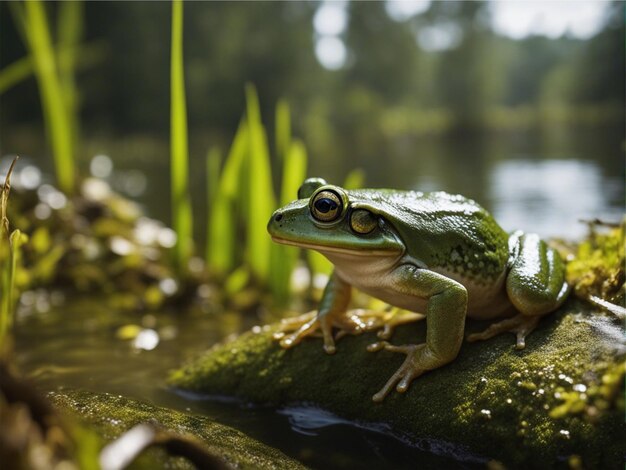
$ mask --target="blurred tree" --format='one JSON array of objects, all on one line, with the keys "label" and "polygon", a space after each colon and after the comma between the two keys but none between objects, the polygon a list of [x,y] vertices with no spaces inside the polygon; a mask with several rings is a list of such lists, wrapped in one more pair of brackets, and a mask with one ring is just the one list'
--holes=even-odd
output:
[{"label": "blurred tree", "polygon": [[[506,71],[506,92],[503,98],[503,105],[508,106],[515,106],[537,103],[544,85],[550,74],[563,64],[569,64],[576,54],[580,41],[569,39],[552,39],[542,36],[532,36],[520,41],[505,40],[509,64]],[[563,94],[555,90],[560,97]]]},{"label": "blurred tree", "polygon": [[457,25],[460,30],[461,40],[458,46],[442,52],[437,81],[442,104],[453,113],[456,130],[471,130],[483,127],[487,110],[501,101],[504,88],[504,74],[503,59],[497,52],[493,38],[493,34],[488,27],[486,2],[440,2],[433,5],[434,15],[441,16]]},{"label": "blurred tree", "polygon": [[624,73],[626,69],[624,7],[624,1],[615,1],[611,3],[604,29],[589,41],[582,45],[583,51],[577,63],[574,78],[577,84],[572,101],[576,103],[590,103],[594,102],[618,104],[623,108],[626,101],[624,82]]},{"label": "blurred tree", "polygon": [[[190,2],[185,11],[185,62],[189,102],[189,123],[191,128],[213,128],[232,131],[238,123],[245,103],[243,90],[246,82],[255,82],[269,114],[269,106],[283,95],[296,102],[301,101],[314,89],[316,74],[322,71],[314,56],[312,20],[314,6],[307,3],[295,2]],[[107,37],[111,53],[107,62],[98,73],[83,77],[82,84],[85,88],[84,116],[98,125],[127,132],[150,131],[166,132],[168,127],[169,51],[169,6],[161,2],[89,2],[86,6],[87,23],[85,28],[90,39]]]},{"label": "blurred tree", "polygon": [[225,123],[233,129],[240,118],[244,103],[243,88],[246,82],[253,82],[258,90],[264,115],[273,115],[273,106],[282,97],[286,97],[292,102],[300,102],[316,88],[316,79],[322,71],[314,55],[312,17],[314,10],[312,5],[301,2],[191,2],[189,8],[190,24],[186,34],[195,40],[187,55],[190,80],[190,92],[194,98],[190,107],[190,115],[193,122],[204,125],[219,125]]},{"label": "blurred tree", "polygon": [[408,22],[394,22],[386,13],[383,2],[350,2],[349,7],[349,22],[346,40],[350,55],[345,76],[347,87],[361,87],[379,95],[387,104],[395,104],[406,98],[416,87],[416,78],[419,73],[420,50],[417,45],[415,36]]},{"label": "blurred tree", "polygon": [[[342,34],[350,54],[345,68],[337,71],[324,70],[315,58],[313,18],[320,2],[190,2],[185,12],[185,61],[191,135],[207,131],[230,138],[244,110],[244,83],[254,82],[259,92],[265,122],[272,122],[270,108],[281,96],[288,99],[294,110],[294,132],[303,136],[306,127],[307,144],[318,146],[312,155],[331,159],[349,151],[373,157],[398,133],[419,133],[421,129],[448,130],[452,115],[457,129],[474,129],[494,124],[494,111],[507,107],[531,108],[548,103],[573,106],[607,103],[624,104],[624,54],[622,2],[614,2],[605,30],[587,42],[565,36],[557,40],[537,36],[518,41],[495,35],[490,26],[487,2],[432,2],[427,12],[399,22],[390,18],[381,2],[348,2],[348,29]],[[167,134],[168,125],[168,91],[169,7],[163,2],[86,2],[85,7],[85,43],[100,40],[108,44],[108,56],[97,68],[80,72],[77,78],[85,132],[132,134],[142,133]],[[0,121],[3,130],[40,124],[41,118],[34,79],[28,78],[1,96]],[[25,56],[5,3],[0,1],[0,69]],[[418,48],[417,41],[424,27],[454,36],[446,48]],[[392,113],[395,124],[385,127],[380,123]],[[58,14],[58,3],[45,5],[53,16]]]}]

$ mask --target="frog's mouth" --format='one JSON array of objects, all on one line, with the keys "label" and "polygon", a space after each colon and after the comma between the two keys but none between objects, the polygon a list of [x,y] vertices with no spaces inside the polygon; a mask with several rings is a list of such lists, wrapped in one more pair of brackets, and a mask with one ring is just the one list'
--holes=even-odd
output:
[{"label": "frog's mouth", "polygon": [[394,248],[384,249],[373,249],[370,247],[364,246],[361,248],[345,248],[314,243],[309,242],[295,241],[275,236],[271,236],[273,241],[281,244],[295,246],[301,248],[312,249],[324,253],[331,253],[355,255],[366,257],[369,256],[391,256],[399,254],[402,250]]}]

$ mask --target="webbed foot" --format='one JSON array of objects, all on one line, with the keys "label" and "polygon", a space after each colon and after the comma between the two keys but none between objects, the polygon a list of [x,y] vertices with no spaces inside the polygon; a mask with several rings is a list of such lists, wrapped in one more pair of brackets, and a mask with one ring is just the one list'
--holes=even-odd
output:
[{"label": "webbed foot", "polygon": [[[384,310],[354,309],[342,314],[320,316],[314,311],[295,317],[281,320],[280,330],[274,334],[273,338],[280,341],[280,345],[284,348],[289,348],[298,344],[307,336],[317,336],[320,332],[324,340],[324,350],[331,355],[336,349],[334,342],[349,334],[355,335],[380,329],[377,336],[382,339],[389,339],[397,326],[424,319],[425,315],[402,310],[394,307]],[[333,328],[338,328],[338,332],[333,336]]]},{"label": "webbed foot", "polygon": [[[282,319],[280,325],[280,329],[273,334],[273,339],[278,340],[283,348],[290,348],[300,343],[306,336],[315,336],[320,328],[320,322],[317,316],[317,311],[312,311],[295,317]],[[331,336],[330,343],[334,346]],[[325,350],[327,340],[325,338]]]},{"label": "webbed foot", "polygon": [[[331,355],[336,351],[335,341],[348,334],[355,335],[380,328],[384,326],[383,321],[387,312],[381,312],[370,310],[356,309],[340,314],[328,314],[320,316],[314,311],[297,317],[282,320],[280,330],[274,334],[273,338],[280,341],[280,345],[284,348],[289,348],[298,344],[308,336],[314,336],[321,330],[324,343],[324,350]],[[337,334],[333,337],[333,328],[339,328]]]},{"label": "webbed foot", "polygon": [[441,366],[445,362],[438,361],[430,352],[425,343],[416,345],[412,345],[394,346],[384,341],[367,346],[368,351],[373,352],[384,349],[388,351],[406,354],[406,358],[404,362],[397,371],[393,374],[380,391],[375,394],[372,398],[374,402],[382,402],[395,386],[396,391],[403,393],[407,390],[411,382],[425,372]]},{"label": "webbed foot", "polygon": [[[402,310],[396,307],[391,307],[384,310],[378,310],[356,309],[348,313],[355,316],[364,324],[363,332],[368,331],[372,331],[380,329],[376,335],[381,339],[386,340],[391,338],[396,327],[405,324],[425,319],[425,315],[408,311]],[[346,331],[347,330],[340,330],[335,337],[336,341],[350,332]]]},{"label": "webbed foot", "polygon": [[485,330],[481,332],[468,335],[467,340],[473,342],[480,340],[486,340],[504,332],[510,332],[516,334],[516,349],[525,349],[525,337],[535,329],[541,317],[537,316],[524,315],[520,313],[515,316],[495,323],[490,326]]}]

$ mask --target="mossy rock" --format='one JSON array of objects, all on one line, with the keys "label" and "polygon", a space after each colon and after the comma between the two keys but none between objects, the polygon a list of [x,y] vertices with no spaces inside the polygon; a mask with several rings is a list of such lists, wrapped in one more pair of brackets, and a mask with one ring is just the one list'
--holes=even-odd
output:
[{"label": "mossy rock", "polygon": [[[83,425],[96,430],[105,442],[112,441],[137,424],[148,423],[175,434],[190,435],[200,440],[208,453],[223,461],[224,465],[229,468],[246,469],[296,469],[305,467],[276,450],[249,437],[241,432],[213,421],[207,417],[187,414],[116,395],[83,391],[59,391],[50,393],[48,397],[58,409],[75,417]],[[183,457],[173,457],[168,455],[162,449],[151,449],[134,464],[132,468],[179,468],[190,469],[195,467]]]},{"label": "mossy rock", "polygon": [[[216,346],[192,363],[171,374],[171,386],[200,393],[229,395],[259,403],[281,404],[305,402],[359,422],[384,423],[395,433],[412,436],[414,442],[439,441],[457,447],[456,455],[471,455],[499,461],[506,465],[545,468],[569,461],[574,466],[581,462],[585,468],[622,468],[626,444],[626,427],[624,423],[624,353],[626,349],[622,326],[612,318],[591,310],[587,305],[572,298],[558,311],[542,320],[538,329],[528,337],[526,349],[515,351],[513,335],[501,335],[488,341],[464,344],[457,359],[449,365],[416,379],[405,394],[393,392],[380,404],[372,403],[372,397],[404,360],[404,356],[385,351],[369,353],[365,347],[377,339],[373,333],[341,339],[335,355],[324,354],[320,339],[309,339],[290,350],[281,349],[271,336],[275,327],[257,328],[225,344]],[[397,344],[424,342],[425,322],[399,327],[390,342]],[[467,330],[472,333],[485,327],[485,322],[468,321]]]}]

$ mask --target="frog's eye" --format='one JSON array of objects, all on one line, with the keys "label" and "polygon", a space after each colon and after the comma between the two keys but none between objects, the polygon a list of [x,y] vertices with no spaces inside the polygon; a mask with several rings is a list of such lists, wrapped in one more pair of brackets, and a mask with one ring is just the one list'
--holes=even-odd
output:
[{"label": "frog's eye", "polygon": [[377,223],[377,219],[370,211],[361,209],[357,209],[352,212],[350,219],[350,223],[352,230],[360,234],[365,234],[369,233],[376,227]]},{"label": "frog's eye", "polygon": [[314,198],[311,205],[311,213],[315,219],[321,222],[331,222],[337,220],[341,215],[343,206],[339,195],[333,191],[329,190],[322,190]]}]

